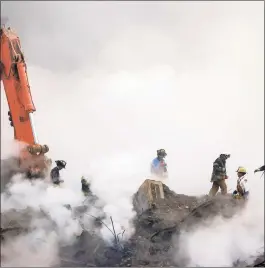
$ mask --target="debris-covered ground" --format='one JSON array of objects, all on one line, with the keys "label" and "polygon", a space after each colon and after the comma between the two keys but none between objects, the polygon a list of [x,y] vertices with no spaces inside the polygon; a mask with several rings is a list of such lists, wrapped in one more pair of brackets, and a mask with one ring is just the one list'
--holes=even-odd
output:
[{"label": "debris-covered ground", "polygon": [[[164,185],[165,199],[157,201],[155,207],[151,209],[138,214],[133,221],[136,231],[135,233],[126,244],[119,244],[115,247],[106,246],[104,242],[91,233],[84,232],[74,245],[62,249],[62,266],[124,266],[151,266],[155,267],[170,266],[183,266],[187,264],[187,259],[180,259],[178,263],[174,262],[173,255],[177,249],[172,247],[172,238],[177,237],[182,229],[188,231],[192,228],[195,228],[198,224],[202,224],[202,221],[215,216],[219,213],[224,217],[232,217],[244,204],[228,196],[224,197],[219,195],[211,200],[205,196],[200,198],[189,196],[176,194]],[[258,258],[253,260],[253,264],[258,264],[264,262],[264,255]],[[241,262],[242,266],[248,266],[248,263]],[[133,204],[138,202],[134,202],[135,198],[138,193],[133,197]],[[240,262],[236,262],[235,266],[239,266]]]},{"label": "debris-covered ground", "polygon": [[[188,260],[185,256],[177,261],[173,259],[173,254],[180,249],[173,247],[172,238],[178,239],[179,235],[181,231],[188,231],[200,224],[204,224],[205,220],[215,216],[219,213],[224,217],[232,217],[244,204],[227,196],[218,195],[210,200],[207,196],[197,197],[177,194],[170,190],[167,186],[163,185],[164,189],[165,199],[157,200],[155,205],[151,209],[144,211],[137,209],[138,213],[134,219],[133,224],[135,228],[135,234],[125,243],[117,241],[112,245],[106,243],[99,235],[99,231],[106,219],[106,215],[104,213],[93,220],[93,224],[79,235],[76,240],[72,245],[62,246],[60,252],[61,261],[60,266],[69,267],[94,267],[99,266],[103,267],[118,266],[128,267],[133,266],[151,266],[155,267],[170,266],[184,266],[188,264]],[[4,242],[6,236],[9,235],[15,236],[22,231],[27,232],[29,224],[33,216],[33,212],[28,209],[22,212],[11,211],[2,215],[1,228],[2,242]],[[264,262],[264,255],[252,259],[252,263],[236,261],[235,266],[261,266]],[[89,205],[76,208],[72,208],[74,217],[79,217],[90,210]],[[97,201],[97,197],[89,198],[89,202],[100,211],[102,206]],[[49,219],[44,211],[35,216]],[[137,198],[138,192],[133,198],[133,206],[138,206]],[[49,223],[51,228],[53,223]]]}]

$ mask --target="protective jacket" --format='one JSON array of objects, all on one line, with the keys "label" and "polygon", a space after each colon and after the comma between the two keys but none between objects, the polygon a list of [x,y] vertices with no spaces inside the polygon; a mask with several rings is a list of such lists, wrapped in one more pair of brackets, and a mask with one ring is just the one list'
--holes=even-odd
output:
[{"label": "protective jacket", "polygon": [[243,177],[238,178],[237,183],[237,187],[235,188],[237,188],[233,193],[234,196],[239,196],[241,198],[248,199],[249,193],[249,187],[246,174],[242,176]]},{"label": "protective jacket", "polygon": [[167,165],[164,159],[160,159],[157,157],[154,159],[153,160],[151,164],[151,172],[153,175],[160,176],[164,176],[167,172]]},{"label": "protective jacket", "polygon": [[82,188],[82,193],[83,191],[84,195],[89,195],[87,194],[91,193],[90,186],[90,184],[86,179],[82,178],[81,180]]},{"label": "protective jacket", "polygon": [[250,190],[249,189],[246,173],[245,175],[239,178],[238,177],[237,184],[237,192],[242,195],[243,195]]},{"label": "protective jacket", "polygon": [[51,171],[50,175],[51,179],[54,184],[60,184],[61,180],[60,179],[60,174],[59,169],[56,165],[56,167],[54,167]]},{"label": "protective jacket", "polygon": [[219,157],[219,158],[216,159],[213,164],[213,170],[211,180],[211,182],[227,178],[226,167],[226,160]]}]

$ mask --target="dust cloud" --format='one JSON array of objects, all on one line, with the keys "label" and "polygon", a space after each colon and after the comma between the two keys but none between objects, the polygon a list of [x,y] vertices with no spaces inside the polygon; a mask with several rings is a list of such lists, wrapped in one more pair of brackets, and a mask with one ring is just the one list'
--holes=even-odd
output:
[{"label": "dust cloud", "polygon": [[[179,246],[179,250],[176,250],[176,254],[174,255],[174,259],[177,264],[183,259],[187,259],[187,267],[231,267],[235,265],[237,261],[246,263],[249,265],[253,263],[259,255],[263,257],[265,248],[264,243],[264,202],[260,201],[264,193],[264,188],[262,187],[256,190],[256,194],[249,201],[244,209],[231,218],[227,219],[218,216],[212,219],[207,219],[195,229],[188,232],[182,232],[180,237],[174,237],[173,242],[174,246]],[[251,188],[255,189],[253,184]]]},{"label": "dust cloud", "polygon": [[[158,148],[165,148],[168,154],[169,177],[168,186],[177,193],[196,195],[206,194],[209,190],[212,163],[221,152],[230,153],[231,157],[228,161],[228,189],[235,188],[237,166],[247,167],[251,188],[251,196],[263,187],[263,179],[253,175],[253,170],[263,164],[264,144],[264,84],[263,2],[98,2],[3,2],[1,13],[9,19],[8,24],[15,29],[20,37],[28,66],[28,73],[33,97],[37,110],[35,118],[39,141],[50,146],[50,155],[53,160],[60,159],[67,161],[67,168],[62,173],[66,189],[80,196],[80,176],[91,175],[93,179],[92,190],[106,202],[105,212],[113,217],[117,228],[125,228],[129,236],[133,231],[129,221],[135,215],[131,203],[131,196],[149,174],[149,165]],[[12,130],[8,123],[5,95],[1,93],[1,130],[2,156],[8,154],[13,135]],[[262,222],[264,193],[259,192],[254,205],[261,204],[255,211],[251,208],[249,213],[258,213]],[[221,232],[226,236],[229,227],[222,225]],[[188,246],[191,256],[198,262],[193,250]],[[199,239],[196,235],[188,238],[188,242]],[[228,258],[227,251],[223,251],[224,259]],[[215,240],[218,249],[221,242]]]}]

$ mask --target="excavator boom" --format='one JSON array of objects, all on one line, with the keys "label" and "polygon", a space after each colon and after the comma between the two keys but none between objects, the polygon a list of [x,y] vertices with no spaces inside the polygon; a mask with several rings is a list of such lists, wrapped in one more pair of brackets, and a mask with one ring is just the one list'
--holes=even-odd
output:
[{"label": "excavator boom", "polygon": [[1,79],[3,83],[10,111],[9,116],[10,114],[11,122],[14,127],[14,137],[15,139],[24,143],[31,144],[37,143],[35,134],[33,131],[31,117],[32,113],[36,110],[32,99],[28,80],[26,66],[23,54],[21,51],[20,39],[9,29],[2,28],[1,31]]},{"label": "excavator boom", "polygon": [[51,161],[44,156],[49,150],[48,145],[39,145],[36,130],[35,130],[33,114],[36,110],[32,98],[27,72],[27,68],[24,56],[21,49],[20,39],[19,38],[14,31],[9,28],[2,27],[0,32],[1,42],[0,74],[6,95],[9,108],[8,114],[11,126],[14,127],[14,139],[25,145],[25,147],[21,152],[19,161],[21,167],[27,171],[34,169],[42,170],[47,168],[47,164],[51,165]]}]

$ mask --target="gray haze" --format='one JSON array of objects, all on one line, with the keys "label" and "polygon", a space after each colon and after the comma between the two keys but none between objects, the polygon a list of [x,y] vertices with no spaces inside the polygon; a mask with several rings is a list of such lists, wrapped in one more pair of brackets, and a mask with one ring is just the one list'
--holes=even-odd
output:
[{"label": "gray haze", "polygon": [[[209,191],[212,163],[221,152],[232,153],[228,161],[229,189],[235,188],[237,166],[247,167],[252,193],[264,187],[259,175],[253,175],[253,170],[264,163],[264,49],[263,2],[233,2],[229,1],[219,2],[74,2],[4,2],[2,4],[2,16],[9,18],[8,25],[15,29],[20,37],[27,61],[32,93],[37,110],[35,118],[40,142],[50,145],[50,155],[54,160],[63,159],[67,161],[67,168],[63,173],[67,186],[79,193],[81,174],[91,174],[94,179],[94,191],[110,205],[105,209],[117,219],[123,214],[125,223],[132,215],[129,198],[149,174],[149,165],[159,147],[165,148],[168,154],[169,186],[178,193],[191,194],[204,194]],[[5,95],[1,94],[2,156],[9,155],[13,132],[8,123]],[[256,213],[263,216],[263,192],[259,193]]]},{"label": "gray haze", "polygon": [[[75,177],[80,175],[79,165],[87,166],[100,159],[107,158],[124,154],[124,158],[132,157],[131,172],[135,173],[148,171],[149,163],[158,147],[165,147],[168,152],[169,170],[177,186],[183,190],[196,192],[198,187],[207,190],[213,160],[221,151],[229,152],[233,156],[228,162],[231,179],[234,185],[234,172],[238,165],[243,165],[252,170],[263,163],[263,141],[264,137],[263,104],[263,2],[137,2],[2,2],[2,15],[8,17],[9,23],[19,34],[28,64],[33,97],[37,108],[36,123],[40,141],[50,146],[52,158],[65,158]],[[12,131],[7,124],[6,113],[2,113],[2,139],[11,139]],[[122,169],[119,163],[117,169]]]}]

